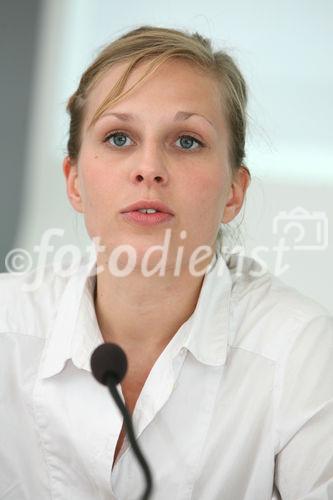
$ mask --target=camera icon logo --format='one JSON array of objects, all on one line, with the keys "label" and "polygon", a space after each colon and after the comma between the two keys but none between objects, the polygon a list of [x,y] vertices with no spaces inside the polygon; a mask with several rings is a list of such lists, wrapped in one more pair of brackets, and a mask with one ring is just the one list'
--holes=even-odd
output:
[{"label": "camera icon logo", "polygon": [[273,219],[273,224],[272,228],[273,234],[279,235],[290,244],[289,249],[298,250],[325,250],[328,246],[328,218],[325,212],[315,211],[311,213],[299,206],[288,212],[284,211],[279,212]]}]

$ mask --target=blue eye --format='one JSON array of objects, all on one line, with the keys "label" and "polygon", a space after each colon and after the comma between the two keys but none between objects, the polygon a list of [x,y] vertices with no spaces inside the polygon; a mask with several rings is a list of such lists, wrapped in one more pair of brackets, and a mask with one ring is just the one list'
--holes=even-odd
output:
[{"label": "blue eye", "polygon": [[[193,141],[197,143],[199,146],[199,148],[203,146],[203,143],[197,139],[189,135],[181,135],[180,138],[181,142],[185,149],[191,150],[191,144],[193,144]],[[193,149],[198,149],[198,147],[197,147]]]},{"label": "blue eye", "polygon": [[110,139],[114,139],[116,143],[112,144],[111,142],[111,145],[114,145],[118,147],[122,147],[125,144],[126,140],[127,134],[126,134],[122,132],[118,131],[108,135],[105,139],[104,142],[110,142]]}]

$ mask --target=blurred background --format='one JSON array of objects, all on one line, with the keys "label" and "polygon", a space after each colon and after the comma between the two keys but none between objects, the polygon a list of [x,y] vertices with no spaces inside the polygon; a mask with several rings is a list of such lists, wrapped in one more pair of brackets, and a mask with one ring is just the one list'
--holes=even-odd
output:
[{"label": "blurred background", "polygon": [[58,228],[59,233],[50,240],[55,249],[67,243],[78,245],[84,250],[89,243],[82,217],[73,211],[67,200],[62,170],[62,160],[66,152],[68,121],[65,111],[66,100],[76,89],[81,74],[103,45],[143,23],[197,31],[211,39],[215,49],[224,49],[235,59],[247,80],[249,91],[249,122],[246,162],[252,174],[252,181],[244,208],[232,226],[236,235],[239,226],[240,235],[236,242],[243,245],[245,254],[256,258],[283,281],[316,300],[333,312],[332,280],[333,276],[332,242],[329,237],[333,214],[333,64],[333,2],[329,0],[252,0],[209,0],[205,2],[194,0],[159,2],[152,0],[117,2],[113,0],[0,0],[0,143],[1,147],[0,208],[0,271],[6,271],[10,262],[10,252],[16,248],[23,248],[36,264],[42,235],[48,228]]}]

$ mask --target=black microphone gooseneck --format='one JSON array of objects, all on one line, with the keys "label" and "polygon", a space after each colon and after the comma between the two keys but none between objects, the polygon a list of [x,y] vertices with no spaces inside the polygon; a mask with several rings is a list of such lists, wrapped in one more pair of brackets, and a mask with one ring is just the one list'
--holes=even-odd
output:
[{"label": "black microphone gooseneck", "polygon": [[143,471],[146,481],[146,488],[141,500],[148,500],[152,491],[153,483],[150,469],[142,453],[136,440],[133,428],[131,416],[121,398],[116,385],[121,382],[125,375],[127,370],[127,359],[125,354],[121,347],[113,343],[105,343],[98,346],[93,352],[90,360],[92,372],[97,381],[107,386],[124,419],[125,427],[134,453]]}]

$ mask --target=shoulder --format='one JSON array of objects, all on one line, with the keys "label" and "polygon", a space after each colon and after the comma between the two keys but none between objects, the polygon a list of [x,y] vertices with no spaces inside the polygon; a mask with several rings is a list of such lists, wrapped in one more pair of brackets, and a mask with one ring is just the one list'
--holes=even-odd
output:
[{"label": "shoulder", "polygon": [[31,271],[20,275],[11,273],[0,273],[0,333],[14,333],[34,336],[37,337],[45,337],[45,333],[50,320],[54,315],[59,301],[68,282],[68,278],[62,277],[55,272],[52,265],[47,265],[42,267],[38,267]]},{"label": "shoulder", "polygon": [[259,263],[253,258],[236,254],[229,257],[228,266],[232,279],[231,310],[234,335],[233,340],[233,346],[247,349],[267,357],[275,361],[279,360],[300,336],[305,336],[305,331],[310,331],[310,336],[327,335],[333,339],[333,328],[332,323],[333,319],[329,311],[315,300],[302,293],[294,287],[288,285],[268,271],[264,271]]}]

